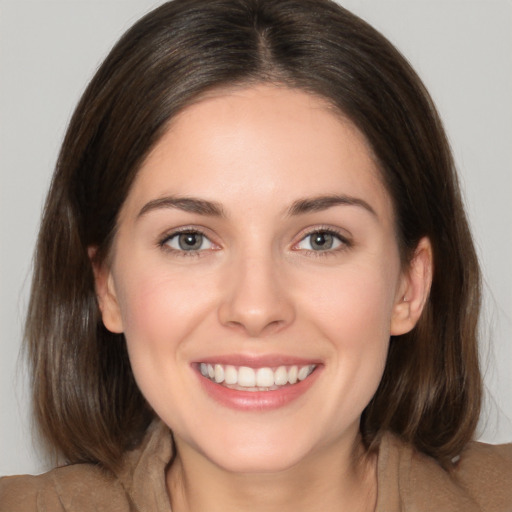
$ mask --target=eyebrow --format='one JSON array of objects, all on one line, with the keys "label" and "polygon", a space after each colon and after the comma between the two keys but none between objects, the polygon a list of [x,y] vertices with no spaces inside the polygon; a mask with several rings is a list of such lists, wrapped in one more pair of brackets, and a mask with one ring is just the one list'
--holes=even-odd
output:
[{"label": "eyebrow", "polygon": [[288,211],[288,215],[293,216],[319,211],[325,210],[335,206],[342,205],[355,206],[363,208],[376,217],[378,217],[374,209],[367,202],[362,199],[344,195],[325,195],[314,197],[301,199],[294,201]]},{"label": "eyebrow", "polygon": [[[137,219],[151,211],[162,209],[176,209],[201,215],[217,217],[226,217],[225,213],[220,203],[192,197],[167,196],[153,200],[145,204],[139,212]],[[340,205],[357,206],[363,208],[373,215],[377,217],[375,210],[365,201],[359,198],[343,195],[323,195],[315,197],[299,199],[293,202],[286,212],[289,216],[295,216],[313,212],[322,211]]]},{"label": "eyebrow", "polygon": [[179,209],[186,212],[196,213],[200,215],[219,217],[224,217],[225,215],[222,207],[219,203],[191,197],[167,196],[150,201],[144,205],[137,215],[137,219],[151,211],[162,209]]}]

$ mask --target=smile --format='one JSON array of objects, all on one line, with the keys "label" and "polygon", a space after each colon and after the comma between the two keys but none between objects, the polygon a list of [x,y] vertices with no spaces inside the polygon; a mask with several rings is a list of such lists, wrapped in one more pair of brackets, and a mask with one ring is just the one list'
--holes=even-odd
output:
[{"label": "smile", "polygon": [[244,391],[274,391],[286,386],[294,385],[308,378],[316,368],[317,364],[280,366],[276,368],[267,367],[253,368],[245,366],[239,366],[219,364],[204,363],[200,363],[199,368],[200,372],[203,376],[211,381],[230,389]]}]

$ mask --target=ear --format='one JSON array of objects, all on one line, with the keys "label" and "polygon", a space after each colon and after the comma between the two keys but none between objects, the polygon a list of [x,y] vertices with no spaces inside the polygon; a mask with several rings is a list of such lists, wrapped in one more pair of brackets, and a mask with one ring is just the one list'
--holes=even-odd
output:
[{"label": "ear", "polygon": [[88,254],[92,267],[94,275],[96,294],[102,317],[103,323],[108,330],[114,333],[120,333],[124,332],[121,314],[114,285],[114,280],[110,268],[104,263],[99,263],[96,257],[98,247],[92,246],[88,248]]},{"label": "ear", "polygon": [[433,272],[433,257],[431,244],[429,238],[423,237],[418,244],[411,262],[403,272],[394,305],[391,322],[391,335],[400,335],[408,332],[413,329],[419,319],[429,295]]}]

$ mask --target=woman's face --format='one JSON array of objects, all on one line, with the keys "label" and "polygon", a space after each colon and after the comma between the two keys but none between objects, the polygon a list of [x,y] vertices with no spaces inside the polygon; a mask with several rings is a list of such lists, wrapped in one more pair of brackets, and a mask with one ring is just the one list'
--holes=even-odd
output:
[{"label": "woman's face", "polygon": [[282,87],[262,86],[218,92],[185,109],[171,124],[142,167],[122,209],[110,267],[100,271],[96,281],[105,324],[110,330],[125,333],[132,368],[140,389],[155,412],[173,429],[177,445],[223,468],[235,471],[271,471],[285,469],[337,448],[354,446],[361,413],[375,392],[383,373],[390,335],[411,329],[403,299],[411,282],[402,271],[395,234],[392,204],[364,139],[355,126],[330,110],[324,101],[306,93]]}]

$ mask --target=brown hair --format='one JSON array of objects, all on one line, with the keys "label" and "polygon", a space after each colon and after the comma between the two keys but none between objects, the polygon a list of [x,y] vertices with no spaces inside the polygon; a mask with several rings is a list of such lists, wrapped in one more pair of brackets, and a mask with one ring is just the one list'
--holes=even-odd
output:
[{"label": "brown hair", "polygon": [[108,332],[101,323],[87,247],[98,246],[97,261],[106,259],[116,230],[116,218],[141,163],[165,130],[169,120],[203,93],[216,87],[269,81],[299,88],[327,99],[356,124],[369,141],[394,204],[400,250],[406,264],[421,237],[431,238],[435,265],[430,298],[418,325],[410,333],[391,339],[388,361],[380,387],[361,417],[361,433],[368,449],[376,449],[383,431],[390,430],[444,464],[461,451],[474,433],[480,410],[481,388],[476,339],[480,296],[479,269],[460,196],[450,150],[439,117],[421,81],[398,51],[373,28],[330,0],[175,0],[159,7],[136,23],[117,43],[88,86],[70,122],[47,199],[38,242],[26,336],[33,373],[33,393],[36,418],[45,437],[69,462],[94,461],[113,468],[123,452],[139,442],[154,415],[137,388],[131,371],[123,336]]}]

